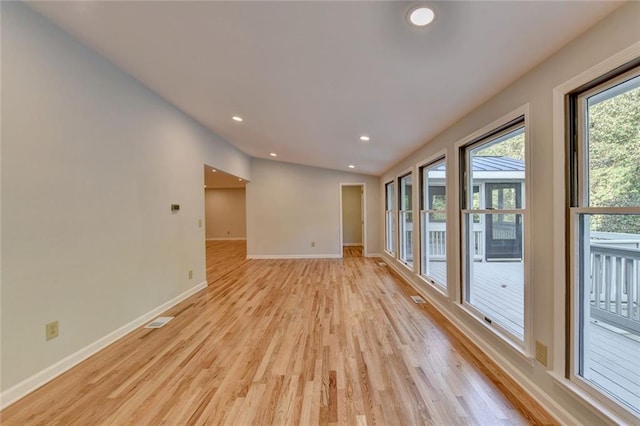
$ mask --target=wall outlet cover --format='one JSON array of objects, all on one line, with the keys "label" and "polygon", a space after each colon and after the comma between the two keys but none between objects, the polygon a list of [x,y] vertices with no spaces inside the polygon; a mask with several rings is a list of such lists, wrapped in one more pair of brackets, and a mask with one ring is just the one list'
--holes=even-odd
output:
[{"label": "wall outlet cover", "polygon": [[45,324],[45,336],[47,341],[52,339],[58,337],[59,333],[59,325],[58,320]]}]

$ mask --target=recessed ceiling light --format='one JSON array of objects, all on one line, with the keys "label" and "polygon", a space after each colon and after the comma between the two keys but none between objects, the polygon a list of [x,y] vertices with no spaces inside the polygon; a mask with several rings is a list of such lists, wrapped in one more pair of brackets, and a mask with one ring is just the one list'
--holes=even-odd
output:
[{"label": "recessed ceiling light", "polygon": [[212,173],[213,171],[214,173],[218,171],[216,169],[212,169]]},{"label": "recessed ceiling light", "polygon": [[207,187],[205,183],[204,188],[206,188]]},{"label": "recessed ceiling light", "polygon": [[425,6],[418,6],[410,10],[408,17],[409,20],[412,25],[421,27],[429,24],[435,19],[435,14],[433,10]]},{"label": "recessed ceiling light", "polygon": [[240,178],[237,180],[242,181],[244,180]]},{"label": "recessed ceiling light", "polygon": [[360,136],[360,140],[363,141],[370,141],[370,137],[369,136],[363,135],[364,136]]},{"label": "recessed ceiling light", "polygon": [[275,157],[277,157],[277,154],[272,152],[271,154],[270,152],[270,156]]},{"label": "recessed ceiling light", "polygon": [[352,169],[355,168],[355,165],[350,164],[350,165],[347,166]]},{"label": "recessed ceiling light", "polygon": [[237,122],[242,122],[243,120],[244,119],[238,116],[233,116],[232,119]]}]

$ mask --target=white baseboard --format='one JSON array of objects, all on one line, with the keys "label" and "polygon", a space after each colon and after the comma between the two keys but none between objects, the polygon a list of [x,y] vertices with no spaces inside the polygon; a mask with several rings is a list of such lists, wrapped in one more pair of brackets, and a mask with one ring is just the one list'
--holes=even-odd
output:
[{"label": "white baseboard", "polygon": [[364,245],[361,243],[343,243],[343,247],[361,247]]},{"label": "white baseboard", "polygon": [[573,416],[555,400],[528,377],[524,374],[497,350],[491,346],[472,329],[458,319],[457,314],[446,307],[438,300],[430,296],[419,287],[407,274],[406,268],[400,268],[388,255],[383,258],[387,264],[408,284],[432,305],[463,334],[471,340],[482,351],[506,374],[517,383],[521,386],[522,390],[543,407],[555,420],[561,424],[580,424],[577,419]]},{"label": "white baseboard", "polygon": [[0,411],[37,389],[106,347],[153,319],[160,314],[201,290],[207,287],[207,281],[203,281],[190,289],[110,333],[85,347],[28,378],[8,389],[0,394]]},{"label": "white baseboard", "polygon": [[206,238],[206,241],[246,241],[246,237],[221,237],[219,238]]},{"label": "white baseboard", "polygon": [[339,254],[308,254],[303,255],[247,255],[247,259],[310,259],[331,258],[339,258],[343,257]]}]

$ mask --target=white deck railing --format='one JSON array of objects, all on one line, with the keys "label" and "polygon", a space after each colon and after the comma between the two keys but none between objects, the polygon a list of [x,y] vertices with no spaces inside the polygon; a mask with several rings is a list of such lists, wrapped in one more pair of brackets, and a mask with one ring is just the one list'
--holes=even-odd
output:
[{"label": "white deck railing", "polygon": [[591,316],[595,318],[640,335],[640,248],[623,247],[607,244],[603,241],[598,240],[590,244],[591,262],[591,283],[590,294]]},{"label": "white deck railing", "polygon": [[[430,260],[438,260],[445,259],[446,255],[446,231],[442,230],[429,231],[429,252]],[[474,237],[473,248],[474,259],[478,260],[483,258],[484,253],[483,246],[484,248],[483,231],[479,230],[473,230]]]}]

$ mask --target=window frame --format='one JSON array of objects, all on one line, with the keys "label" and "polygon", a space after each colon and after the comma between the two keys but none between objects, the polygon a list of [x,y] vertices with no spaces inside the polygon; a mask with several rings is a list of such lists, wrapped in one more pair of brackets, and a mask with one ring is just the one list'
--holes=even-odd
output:
[{"label": "window frame", "polygon": [[569,370],[572,360],[570,350],[570,337],[573,323],[568,306],[572,297],[572,288],[569,274],[572,269],[570,252],[568,248],[571,232],[568,210],[571,197],[570,187],[572,174],[569,169],[571,154],[568,148],[569,135],[573,125],[569,120],[570,106],[568,99],[569,95],[598,80],[602,81],[605,77],[630,64],[640,64],[640,42],[636,42],[578,74],[561,83],[553,89],[553,140],[552,163],[554,192],[552,207],[554,231],[555,235],[565,235],[565,238],[556,238],[553,242],[553,290],[553,310],[554,324],[553,343],[548,374],[558,386],[590,410],[610,422],[619,424],[638,422],[639,418],[624,407],[601,394],[589,391],[569,379]]},{"label": "window frame", "polygon": [[[448,269],[448,265],[451,260],[449,254],[449,249],[450,221],[448,215],[451,198],[448,181],[448,168],[446,151],[444,150],[417,164],[418,192],[418,203],[417,207],[418,213],[418,233],[419,239],[418,246],[419,260],[417,270],[418,277],[442,294],[448,297],[449,289],[448,283],[449,279]],[[445,253],[445,284],[438,282],[435,278],[423,273],[423,261],[424,248],[422,244],[424,227],[422,221],[422,214],[440,213],[444,214],[446,219],[443,221],[437,221],[445,224],[445,242],[446,246]],[[444,185],[445,191],[445,210],[431,209],[423,210],[424,202],[424,174],[426,169],[443,163],[445,167]]]},{"label": "window frame", "polygon": [[[396,218],[396,237],[397,243],[395,255],[400,264],[413,271],[417,263],[415,257],[416,250],[415,249],[415,222],[413,219],[415,207],[415,189],[414,178],[415,174],[412,167],[399,174],[395,180],[397,184],[396,199],[396,207],[397,211]],[[412,216],[411,228],[412,234],[411,248],[413,257],[410,263],[401,258],[404,240],[401,231],[402,230],[401,217],[403,212],[409,212]],[[408,176],[411,176],[411,190],[409,194],[411,201],[411,208],[408,210],[403,210],[402,189],[402,180]]]},{"label": "window frame", "polygon": [[[582,361],[580,351],[582,327],[582,293],[581,252],[583,245],[581,218],[587,215],[610,214],[629,214],[640,215],[640,207],[590,206],[589,199],[589,161],[587,153],[588,147],[588,111],[586,107],[589,98],[633,78],[640,77],[640,58],[610,73],[605,73],[565,94],[565,124],[568,129],[565,143],[567,158],[566,191],[565,213],[567,220],[565,251],[567,270],[566,281],[568,304],[566,313],[567,321],[566,328],[569,332],[564,346],[565,352],[564,378],[577,388],[571,391],[586,394],[586,399],[594,399],[595,405],[601,413],[619,423],[618,416],[635,422],[640,421],[640,415],[604,392],[599,390],[596,385],[579,374]],[[557,369],[553,372],[558,375]]]},{"label": "window frame", "polygon": [[[397,225],[395,209],[396,211],[396,196],[395,179],[384,183],[384,198],[385,206],[384,204],[385,216],[385,245],[384,249],[387,254],[395,257],[397,250]],[[389,197],[388,189],[391,184],[393,192],[393,197],[389,205]],[[391,217],[391,225],[388,220],[389,216]],[[390,204],[392,208],[389,211],[388,207]],[[392,237],[389,241],[390,232]],[[390,224],[392,228],[388,228]]]},{"label": "window frame", "polygon": [[[459,255],[460,288],[456,295],[456,299],[461,309],[472,317],[508,345],[527,365],[534,366],[532,316],[533,306],[531,283],[532,247],[531,219],[531,171],[532,157],[531,153],[530,104],[528,103],[517,108],[459,141],[455,145],[455,160],[458,167],[456,179],[456,186],[458,193],[455,207],[457,212],[456,225],[460,243]],[[524,336],[522,340],[495,322],[488,323],[485,319],[485,315],[478,309],[466,302],[465,278],[468,272],[466,261],[468,248],[465,239],[467,228],[465,224],[464,216],[470,212],[481,213],[495,213],[495,210],[476,210],[466,209],[467,183],[467,174],[464,157],[466,149],[483,141],[496,138],[500,131],[513,126],[518,121],[522,121],[525,135],[525,180],[522,193],[524,208],[514,212],[523,215],[523,244],[524,312],[523,316]],[[480,188],[481,202],[482,203],[482,188]]]}]

